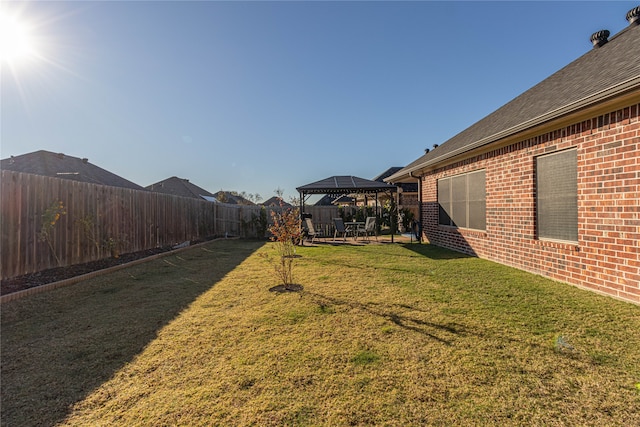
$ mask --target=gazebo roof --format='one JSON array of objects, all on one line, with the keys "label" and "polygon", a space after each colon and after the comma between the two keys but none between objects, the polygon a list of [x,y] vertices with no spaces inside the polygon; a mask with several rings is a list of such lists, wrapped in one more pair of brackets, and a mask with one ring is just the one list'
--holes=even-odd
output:
[{"label": "gazebo roof", "polygon": [[296,188],[299,193],[308,194],[347,194],[351,193],[370,194],[390,191],[391,192],[396,192],[398,187],[385,183],[361,178],[353,176],[333,176],[328,178],[312,183]]}]

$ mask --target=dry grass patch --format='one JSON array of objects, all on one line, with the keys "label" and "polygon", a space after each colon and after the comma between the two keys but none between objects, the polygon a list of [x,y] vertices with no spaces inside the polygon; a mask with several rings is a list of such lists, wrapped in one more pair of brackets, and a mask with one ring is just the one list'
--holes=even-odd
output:
[{"label": "dry grass patch", "polygon": [[[87,371],[73,377],[83,391],[67,414],[54,419],[64,425],[497,425],[640,425],[640,393],[635,385],[640,382],[640,308],[486,261],[423,245],[320,246],[299,248],[295,276],[305,289],[298,293],[272,293],[267,290],[277,283],[270,266],[256,252],[244,259],[234,258],[235,245],[249,253],[248,243],[236,242],[228,246],[217,244],[207,245],[206,262],[198,264],[187,251],[181,269],[195,273],[221,261],[220,250],[231,265],[171,314],[137,352],[132,352],[113,369],[111,377],[95,381]],[[78,310],[96,311],[96,295],[109,285],[86,284],[95,291],[78,300],[57,291],[27,307],[5,307],[13,314],[3,317],[3,328],[12,327],[12,339],[3,340],[3,389],[20,390],[16,376],[5,379],[5,361],[12,350],[38,353],[37,359],[52,348],[62,356],[79,350],[72,342],[41,341],[33,337],[32,309],[51,319],[41,336],[77,315]],[[111,279],[109,283],[126,281],[130,293],[138,286],[170,288],[181,281],[158,274],[151,280],[128,281],[127,275],[137,276],[133,269]],[[123,331],[111,331],[105,314],[94,315],[94,327],[105,330],[90,339],[102,342]],[[75,358],[100,366],[106,356],[94,353]],[[3,404],[3,415],[20,425],[18,415]],[[85,335],[82,330],[74,332],[77,340]],[[112,316],[129,316],[124,309]],[[274,250],[269,244],[257,252]],[[118,301],[118,292],[109,297]]]}]

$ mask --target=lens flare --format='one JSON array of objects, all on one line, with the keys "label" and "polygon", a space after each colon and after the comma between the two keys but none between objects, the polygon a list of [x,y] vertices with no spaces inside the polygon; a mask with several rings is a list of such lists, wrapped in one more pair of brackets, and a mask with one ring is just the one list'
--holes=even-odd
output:
[{"label": "lens flare", "polygon": [[20,21],[14,16],[5,15],[0,9],[0,62],[10,64],[27,58],[34,55],[35,53],[29,27],[26,23]]}]

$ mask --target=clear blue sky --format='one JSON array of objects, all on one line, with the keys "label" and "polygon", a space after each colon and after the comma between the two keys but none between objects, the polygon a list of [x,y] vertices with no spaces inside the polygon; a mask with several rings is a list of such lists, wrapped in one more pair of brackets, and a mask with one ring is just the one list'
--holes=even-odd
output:
[{"label": "clear blue sky", "polygon": [[215,193],[220,189],[258,193],[266,200],[280,187],[287,198],[297,195],[294,188],[334,175],[352,175],[370,179],[392,166],[404,166],[422,155],[425,148],[442,143],[591,49],[590,34],[605,28],[615,34],[626,26],[625,13],[639,4],[635,1],[511,2],[159,2],[3,2],[2,9],[30,22],[37,57],[1,67],[0,157],[5,158],[42,149],[80,157],[143,186],[177,175]]}]

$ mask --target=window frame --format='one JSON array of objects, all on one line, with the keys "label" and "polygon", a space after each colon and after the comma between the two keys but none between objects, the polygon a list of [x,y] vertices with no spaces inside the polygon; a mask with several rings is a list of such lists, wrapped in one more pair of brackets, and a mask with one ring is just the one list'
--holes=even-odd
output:
[{"label": "window frame", "polygon": [[[560,242],[573,244],[578,243],[579,236],[578,223],[578,162],[577,147],[543,154],[535,157],[536,178],[535,182],[536,230],[537,240],[544,241]],[[554,159],[558,172],[549,177],[549,169],[553,164]],[[571,156],[571,164],[567,164],[567,160],[563,160],[553,156]],[[568,214],[572,217],[567,219],[561,217]],[[567,232],[566,223],[571,227]],[[542,176],[545,171],[547,176]]]},{"label": "window frame", "polygon": [[[472,171],[441,178],[437,180],[438,224],[440,226],[459,228],[481,231],[486,231],[486,169],[478,169]],[[473,187],[479,192],[477,193],[470,193],[470,179],[475,178],[477,174],[482,174],[483,178],[481,188],[482,192],[482,196],[478,198],[480,189],[475,181]],[[472,211],[483,210],[484,214],[480,220],[475,215],[472,219]],[[464,206],[464,214],[460,213],[460,206]],[[477,225],[482,225],[482,228],[477,228]],[[470,210],[470,203],[474,207]],[[465,223],[460,225],[461,220]]]}]

